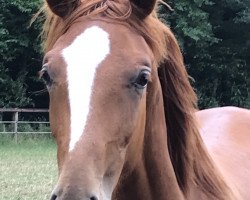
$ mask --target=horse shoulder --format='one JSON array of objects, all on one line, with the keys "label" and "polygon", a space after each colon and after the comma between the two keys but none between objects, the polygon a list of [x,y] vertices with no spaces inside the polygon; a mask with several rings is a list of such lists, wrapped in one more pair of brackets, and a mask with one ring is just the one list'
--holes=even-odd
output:
[{"label": "horse shoulder", "polygon": [[250,179],[250,110],[234,107],[223,107],[219,108],[215,108],[204,110],[199,111],[195,113],[200,131],[201,135],[208,150],[212,158],[229,184],[231,186],[239,192],[243,199],[250,199],[248,192]]}]

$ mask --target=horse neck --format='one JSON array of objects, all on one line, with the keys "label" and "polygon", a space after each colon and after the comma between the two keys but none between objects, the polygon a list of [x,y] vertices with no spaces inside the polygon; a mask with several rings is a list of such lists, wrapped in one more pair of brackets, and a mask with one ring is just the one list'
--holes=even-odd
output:
[{"label": "horse neck", "polygon": [[168,152],[167,143],[167,138],[166,129],[161,90],[159,88],[159,81],[157,83],[150,85],[148,89],[147,110],[147,116],[146,123],[143,146],[141,156],[133,170],[128,173],[129,163],[125,163],[118,185],[113,195],[113,199],[126,200],[124,199],[139,200],[141,199],[146,200],[156,199],[161,200],[175,200],[184,199],[183,195],[178,185]]}]

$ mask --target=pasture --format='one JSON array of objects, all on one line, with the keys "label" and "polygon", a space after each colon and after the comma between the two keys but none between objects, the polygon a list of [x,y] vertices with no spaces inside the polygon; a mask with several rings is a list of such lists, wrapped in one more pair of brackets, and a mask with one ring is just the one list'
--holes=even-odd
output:
[{"label": "pasture", "polygon": [[56,147],[52,139],[45,138],[21,139],[17,145],[10,139],[5,136],[0,135],[0,200],[32,200],[36,199],[37,200],[48,199],[55,183],[57,178],[56,150]]}]

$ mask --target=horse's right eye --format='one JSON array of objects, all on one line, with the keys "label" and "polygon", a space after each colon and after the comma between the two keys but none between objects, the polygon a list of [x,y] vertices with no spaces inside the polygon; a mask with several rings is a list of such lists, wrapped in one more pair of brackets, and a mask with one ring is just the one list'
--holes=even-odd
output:
[{"label": "horse's right eye", "polygon": [[50,76],[46,68],[43,68],[40,72],[40,78],[43,79],[43,80],[47,87],[50,87],[52,85],[53,81]]},{"label": "horse's right eye", "polygon": [[135,87],[139,89],[144,89],[147,85],[150,80],[150,72],[147,70],[143,70],[143,72],[142,70],[136,79],[134,83]]}]

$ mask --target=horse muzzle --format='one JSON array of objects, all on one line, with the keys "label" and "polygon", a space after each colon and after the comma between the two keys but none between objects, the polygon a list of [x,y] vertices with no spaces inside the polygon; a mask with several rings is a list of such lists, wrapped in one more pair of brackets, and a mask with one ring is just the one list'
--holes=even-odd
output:
[{"label": "horse muzzle", "polygon": [[78,187],[74,186],[68,186],[70,187],[60,188],[58,187],[54,189],[54,190],[51,195],[50,200],[102,200],[102,198],[100,198],[96,195],[90,193],[83,190],[78,189]]}]

